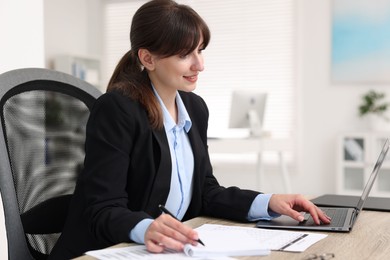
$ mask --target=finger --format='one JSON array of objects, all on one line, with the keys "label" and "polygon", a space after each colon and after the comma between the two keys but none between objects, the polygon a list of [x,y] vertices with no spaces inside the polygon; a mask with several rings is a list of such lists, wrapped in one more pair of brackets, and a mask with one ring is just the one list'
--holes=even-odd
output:
[{"label": "finger", "polygon": [[159,217],[164,224],[164,226],[162,226],[163,232],[166,235],[184,243],[193,243],[193,241],[198,239],[199,238],[197,232],[191,228],[185,225],[176,219],[171,217],[171,216],[163,214],[163,215]]},{"label": "finger", "polygon": [[301,213],[290,208],[289,208],[287,209],[286,210],[285,215],[287,215],[296,220],[300,222],[302,222],[304,219],[304,217]]},{"label": "finger", "polygon": [[331,218],[324,213],[321,209],[314,205],[314,209],[316,210],[311,210],[310,213],[311,214],[314,221],[317,225],[320,225],[321,223],[325,224],[329,224],[331,222]]},{"label": "finger", "polygon": [[146,241],[145,242],[146,249],[150,252],[155,253],[160,253],[164,251],[164,246],[161,244],[155,242],[151,240],[148,240]]},{"label": "finger", "polygon": [[172,249],[176,251],[183,251],[184,247],[185,246],[183,245],[187,243],[183,243],[182,242],[175,239],[171,237],[167,236],[162,236],[160,240],[159,245],[160,245],[166,248]]},{"label": "finger", "polygon": [[321,210],[310,201],[306,200],[302,200],[302,205],[301,203],[302,210],[309,213],[313,219],[314,223],[318,225],[320,225],[320,218],[319,216],[321,212],[322,214]]},{"label": "finger", "polygon": [[330,217],[324,213],[320,208],[319,210],[319,214],[318,212],[320,220],[320,221],[324,223],[325,224],[329,224],[331,221],[331,217]]},{"label": "finger", "polygon": [[167,226],[164,226],[161,232],[165,236],[159,241],[165,245],[170,245],[167,243],[171,240],[180,242],[181,244],[192,243],[193,239],[179,232],[175,229],[171,228]]},{"label": "finger", "polygon": [[301,207],[303,211],[308,212],[309,212],[312,217],[315,224],[320,225],[322,220],[325,223],[329,223],[329,220],[321,210],[313,203],[312,202],[305,199],[304,198],[301,202],[300,208]]},{"label": "finger", "polygon": [[314,221],[316,225],[320,225],[321,224],[320,219],[318,213],[316,209],[310,209],[310,211],[309,212],[313,219],[313,221]]},{"label": "finger", "polygon": [[[197,233],[189,227],[184,225],[184,224],[168,215],[163,214],[150,224],[145,236],[145,241],[148,239],[154,243],[162,246],[168,248],[178,251],[182,251],[185,244],[189,243],[194,244],[197,242],[193,241],[198,239]],[[155,249],[155,245],[150,245],[151,250],[162,250],[159,248]]]},{"label": "finger", "polygon": [[145,244],[148,250],[152,252],[161,252],[165,249],[163,248],[168,248],[172,249],[176,251],[182,251],[184,246],[183,243],[165,234],[158,223],[153,226],[152,227],[153,223],[152,223],[145,236]]}]

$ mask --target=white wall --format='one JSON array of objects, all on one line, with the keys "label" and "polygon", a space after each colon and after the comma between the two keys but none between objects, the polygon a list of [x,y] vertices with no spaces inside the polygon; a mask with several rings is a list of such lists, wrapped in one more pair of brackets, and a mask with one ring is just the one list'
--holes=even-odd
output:
[{"label": "white wall", "polygon": [[[346,124],[351,123],[354,114],[355,102],[352,93],[345,96],[341,93],[349,90],[338,86],[330,86],[330,28],[331,24],[330,15],[330,7],[331,1],[302,0],[299,7],[299,58],[299,75],[298,90],[300,94],[298,99],[300,128],[298,165],[297,177],[293,179],[293,186],[295,191],[315,195],[327,192],[334,192],[336,165],[335,167],[336,136]],[[356,89],[350,89],[353,93]]]},{"label": "white wall", "polygon": [[[290,168],[291,172],[292,192],[313,195],[336,192],[337,154],[337,138],[341,133],[366,131],[367,127],[362,119],[358,117],[358,107],[362,95],[370,89],[374,88],[384,92],[390,97],[390,84],[336,84],[331,82],[330,72],[331,42],[331,9],[332,1],[324,0],[297,0],[298,45],[297,56],[298,64],[297,68],[298,78],[298,130],[298,157],[297,167]],[[240,168],[233,165],[228,162],[223,162],[215,165],[215,173],[222,183],[227,185],[238,184],[252,189],[254,176],[247,173],[254,170],[253,165],[246,165]],[[280,189],[281,183],[276,168],[269,166],[266,170],[266,186],[265,192],[284,192]]]},{"label": "white wall", "polygon": [[297,175],[293,179],[293,186],[295,191],[314,195],[326,193],[336,192],[335,181],[337,170],[336,166],[337,136],[345,132],[366,131],[367,127],[362,119],[358,117],[358,107],[362,94],[372,88],[386,92],[388,98],[390,94],[390,83],[386,85],[370,84],[356,84],[344,85],[332,83],[330,78],[331,36],[331,7],[332,1],[322,0],[300,0],[299,12],[300,44],[299,57],[300,63],[299,70],[300,80],[299,99],[300,111],[298,115],[300,119],[299,158],[299,169]]},{"label": "white wall", "polygon": [[[30,67],[44,67],[44,43],[43,20],[43,0],[0,0],[0,31],[2,32],[0,44],[0,73],[19,68]],[[6,234],[4,222],[4,215],[2,201],[0,201],[0,259],[8,259],[8,252],[6,238]]]},{"label": "white wall", "polygon": [[[101,60],[103,40],[102,39],[102,29],[103,9],[101,7],[103,0],[44,0],[44,15],[45,23],[44,27],[45,35],[45,53],[46,59],[45,63],[48,68],[54,69],[54,59],[59,56],[67,55],[79,58],[84,58],[96,60]],[[100,83],[99,90],[104,91],[105,87]],[[71,66],[69,63],[69,68],[63,72],[71,72]],[[102,62],[100,67],[100,71],[102,68]]]},{"label": "white wall", "polygon": [[59,55],[70,55],[86,57],[101,58],[102,50],[102,40],[101,36],[102,20],[102,15],[101,0],[44,0],[44,15],[45,23],[44,27],[45,33],[45,44],[46,66],[51,67],[54,58]]},{"label": "white wall", "polygon": [[[101,52],[101,41],[98,34],[98,28],[101,28],[100,1],[94,0],[83,0],[85,1],[71,0],[62,1],[56,0],[0,0],[0,31],[2,32],[0,44],[0,73],[14,69],[30,67],[50,67],[51,60],[55,55],[62,54],[73,54],[97,57]],[[6,236],[3,208],[2,202],[0,200],[0,259],[8,259]],[[90,27],[93,23],[94,27]]]},{"label": "white wall", "polygon": [[1,31],[0,52],[0,73],[13,69],[24,67],[43,67],[44,65],[43,11],[43,0],[0,0],[0,27]]}]

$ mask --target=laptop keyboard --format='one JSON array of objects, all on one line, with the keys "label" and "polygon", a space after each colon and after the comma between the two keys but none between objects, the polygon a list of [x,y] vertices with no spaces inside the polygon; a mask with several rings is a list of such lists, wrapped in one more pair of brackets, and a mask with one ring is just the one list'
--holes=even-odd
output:
[{"label": "laptop keyboard", "polygon": [[[324,208],[320,208],[327,216],[331,217],[331,223],[326,226],[335,227],[342,227],[346,218],[347,212],[348,214],[348,209],[344,208]],[[305,213],[305,217],[308,221],[303,222],[302,225],[313,225],[314,221],[311,216],[310,213]]]},{"label": "laptop keyboard", "polygon": [[332,208],[321,208],[321,209],[327,216],[331,217],[331,224],[330,222],[329,226],[343,226],[348,210],[349,209],[341,208],[336,208],[338,209]]}]

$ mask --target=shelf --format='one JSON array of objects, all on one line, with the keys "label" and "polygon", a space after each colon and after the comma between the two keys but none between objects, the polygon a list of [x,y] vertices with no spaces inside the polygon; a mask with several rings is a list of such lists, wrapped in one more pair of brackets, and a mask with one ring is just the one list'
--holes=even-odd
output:
[{"label": "shelf", "polygon": [[[386,139],[390,134],[386,132],[367,132],[363,133],[347,133],[340,136],[338,144],[338,160],[337,193],[341,194],[358,195],[360,196],[365,185],[371,173]],[[387,156],[382,166],[377,179],[370,193],[371,196],[390,196],[390,155]]]},{"label": "shelf", "polygon": [[60,71],[67,73],[83,80],[93,85],[99,89],[101,88],[100,60],[95,58],[91,58],[76,56],[64,55],[60,55],[62,56],[57,56],[54,60],[54,69]]}]

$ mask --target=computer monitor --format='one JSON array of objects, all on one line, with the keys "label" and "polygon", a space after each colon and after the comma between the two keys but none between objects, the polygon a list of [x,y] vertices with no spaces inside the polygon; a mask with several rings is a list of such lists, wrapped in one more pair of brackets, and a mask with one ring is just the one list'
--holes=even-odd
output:
[{"label": "computer monitor", "polygon": [[249,128],[251,136],[258,136],[262,135],[265,107],[266,107],[267,93],[257,90],[246,90],[234,90],[232,94],[232,99],[230,115],[229,128]]}]

